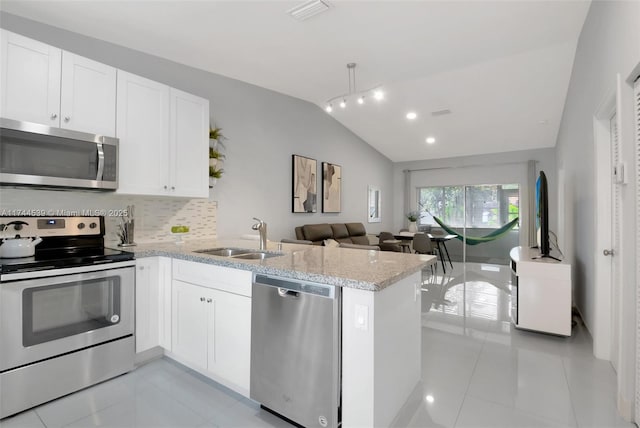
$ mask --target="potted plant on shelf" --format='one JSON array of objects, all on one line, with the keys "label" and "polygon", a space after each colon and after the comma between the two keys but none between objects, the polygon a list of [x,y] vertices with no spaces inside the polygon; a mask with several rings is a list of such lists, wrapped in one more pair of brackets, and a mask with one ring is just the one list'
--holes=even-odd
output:
[{"label": "potted plant on shelf", "polygon": [[215,166],[210,166],[209,169],[209,181],[210,187],[211,187],[216,184],[217,180],[217,179],[221,178],[222,175],[224,171],[223,169],[220,169]]},{"label": "potted plant on shelf", "polygon": [[222,129],[223,128],[214,127],[210,127],[209,135],[209,139],[213,142],[211,146],[215,149],[217,149],[218,144],[222,145],[223,143],[222,142],[225,138],[223,134],[221,133]]},{"label": "potted plant on shelf", "polygon": [[226,158],[222,151],[224,148],[223,142],[226,138],[222,133],[222,128],[210,126],[209,134],[210,144],[208,156],[209,158],[209,187],[212,188],[221,177],[224,171],[222,168],[222,161]]},{"label": "potted plant on shelf", "polygon": [[408,227],[410,232],[417,232],[417,223],[416,223],[419,217],[419,213],[416,211],[410,211],[406,216],[406,217],[409,221],[409,227]]},{"label": "potted plant on shelf", "polygon": [[214,167],[225,158],[225,156],[217,150],[211,147],[209,149],[209,166]]}]

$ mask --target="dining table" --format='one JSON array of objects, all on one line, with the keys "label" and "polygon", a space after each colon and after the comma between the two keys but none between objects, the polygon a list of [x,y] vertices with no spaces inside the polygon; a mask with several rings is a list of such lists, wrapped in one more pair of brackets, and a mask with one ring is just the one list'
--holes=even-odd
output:
[{"label": "dining table", "polygon": [[[435,243],[438,250],[438,252],[443,269],[443,272],[446,273],[446,266],[444,256],[446,254],[447,261],[449,262],[451,268],[453,269],[452,261],[451,260],[446,246],[446,242],[459,236],[455,234],[437,234],[427,233],[427,235],[431,241]],[[421,232],[412,232],[405,231],[394,234],[394,238],[399,240],[403,242],[407,247],[411,242],[415,234]]]}]

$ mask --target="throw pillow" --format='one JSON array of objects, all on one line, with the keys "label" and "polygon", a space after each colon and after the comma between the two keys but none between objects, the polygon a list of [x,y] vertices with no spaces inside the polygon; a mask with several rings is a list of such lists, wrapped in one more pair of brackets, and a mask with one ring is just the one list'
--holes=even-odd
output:
[{"label": "throw pillow", "polygon": [[340,246],[339,242],[333,239],[328,239],[324,240],[324,246],[329,247],[336,248]]}]

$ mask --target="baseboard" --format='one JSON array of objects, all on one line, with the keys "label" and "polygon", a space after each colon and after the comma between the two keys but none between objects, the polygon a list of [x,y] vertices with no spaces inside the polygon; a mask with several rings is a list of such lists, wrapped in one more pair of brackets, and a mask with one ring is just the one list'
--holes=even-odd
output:
[{"label": "baseboard", "polygon": [[617,408],[620,415],[625,421],[629,422],[633,422],[633,412],[634,408],[633,406],[633,402],[624,398],[621,394],[618,394],[617,399]]},{"label": "baseboard", "polygon": [[164,348],[158,346],[153,348],[152,348],[139,353],[136,353],[134,361],[135,366],[143,365],[148,363],[154,360],[162,358],[164,355]]}]

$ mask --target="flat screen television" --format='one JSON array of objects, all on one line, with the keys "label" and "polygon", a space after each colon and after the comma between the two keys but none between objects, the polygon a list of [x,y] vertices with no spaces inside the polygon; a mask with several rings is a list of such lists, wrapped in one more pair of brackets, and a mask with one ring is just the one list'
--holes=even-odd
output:
[{"label": "flat screen television", "polygon": [[546,176],[544,172],[540,171],[536,184],[536,225],[538,240],[538,247],[542,257],[549,257],[550,253],[549,226],[548,193],[548,186]]}]

